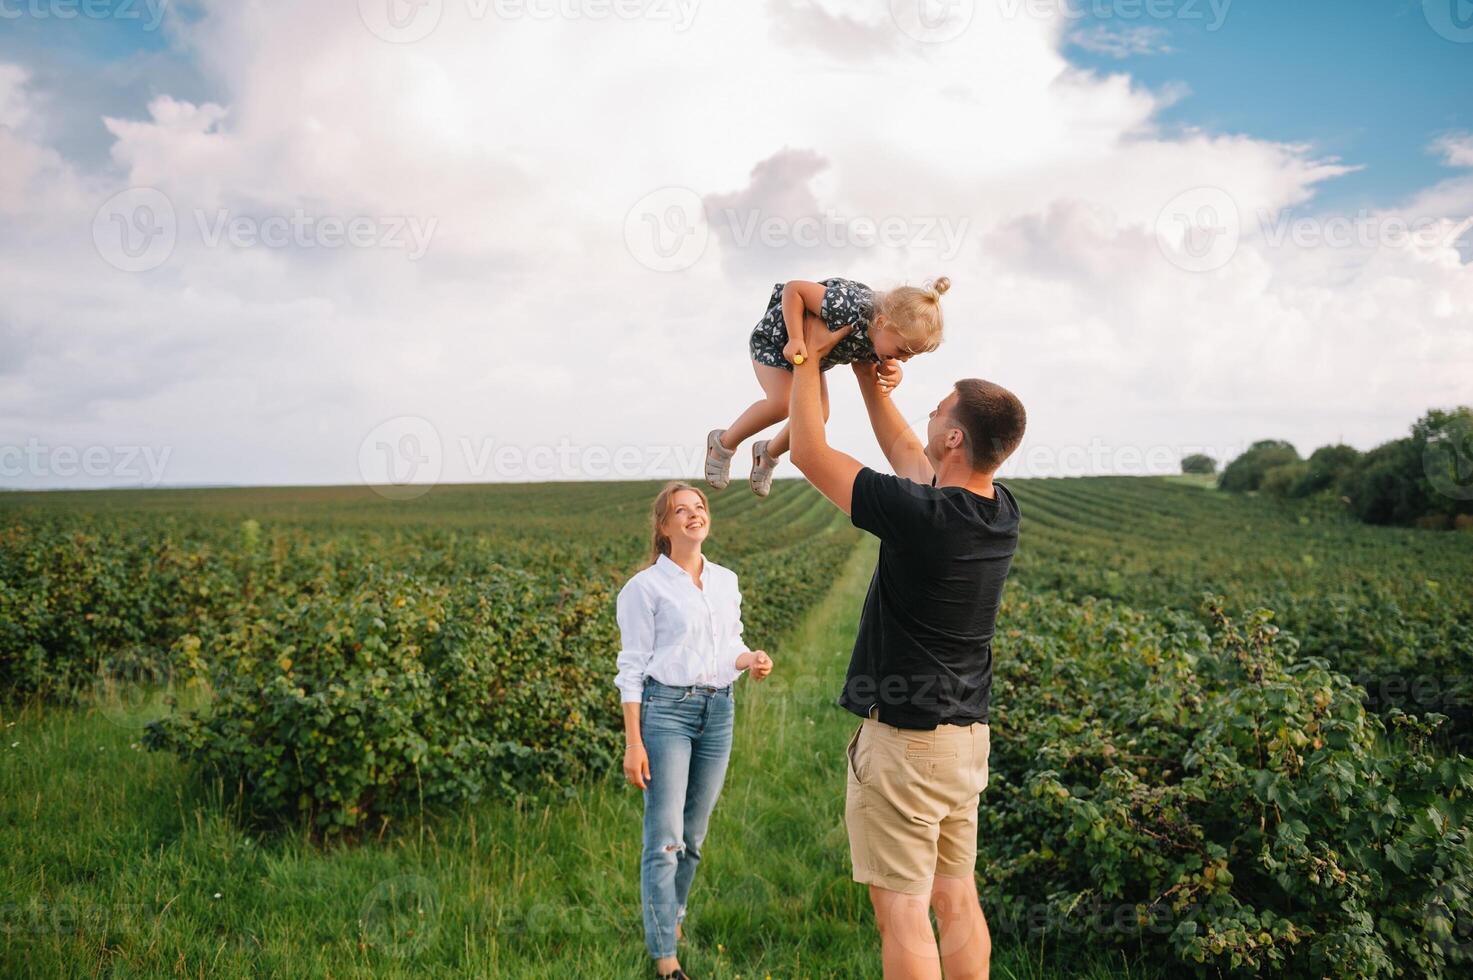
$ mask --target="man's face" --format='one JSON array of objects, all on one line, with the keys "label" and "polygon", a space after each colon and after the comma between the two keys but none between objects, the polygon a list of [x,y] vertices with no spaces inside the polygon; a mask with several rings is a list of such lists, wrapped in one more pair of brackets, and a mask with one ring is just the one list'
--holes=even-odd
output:
[{"label": "man's face", "polygon": [[936,408],[930,413],[927,427],[926,454],[934,468],[938,465],[947,448],[946,441],[949,433],[959,428],[952,414],[957,401],[957,394],[955,389],[939,402]]}]

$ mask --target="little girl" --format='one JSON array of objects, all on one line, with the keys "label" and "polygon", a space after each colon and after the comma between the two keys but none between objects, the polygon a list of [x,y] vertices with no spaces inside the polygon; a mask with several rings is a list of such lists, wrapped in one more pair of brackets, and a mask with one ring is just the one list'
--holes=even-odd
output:
[{"label": "little girl", "polygon": [[[750,335],[749,348],[755,373],[766,397],[752,404],[727,428],[708,433],[705,479],[718,490],[729,484],[730,462],[737,445],[788,415],[793,363],[801,364],[808,354],[803,334],[805,316],[817,315],[831,331],[848,331],[819,363],[822,372],[835,365],[869,361],[882,364],[887,375],[898,381],[899,368],[893,361],[905,361],[915,354],[936,350],[942,339],[943,322],[939,301],[951,284],[944,275],[925,287],[903,286],[878,294],[862,283],[835,277],[817,282],[798,280],[775,284],[765,313]],[[760,497],[768,495],[777,458],[790,448],[786,424],[773,439],[754,442],[750,486]],[[822,391],[824,416],[828,418],[829,406],[826,379]]]}]

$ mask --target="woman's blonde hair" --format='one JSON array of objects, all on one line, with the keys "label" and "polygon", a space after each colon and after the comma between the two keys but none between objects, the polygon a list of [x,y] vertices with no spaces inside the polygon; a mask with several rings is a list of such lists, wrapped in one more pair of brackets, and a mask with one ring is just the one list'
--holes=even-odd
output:
[{"label": "woman's blonde hair", "polygon": [[950,289],[950,278],[942,276],[922,287],[903,286],[884,292],[875,301],[875,319],[882,315],[886,318],[886,327],[898,337],[904,349],[913,354],[935,351],[943,340],[943,319],[939,298]]},{"label": "woman's blonde hair", "polygon": [[660,556],[670,554],[671,544],[669,537],[664,533],[662,527],[672,508],[672,501],[676,493],[683,491],[692,491],[698,496],[709,515],[709,502],[704,492],[699,488],[688,483],[680,481],[672,481],[664,486],[655,497],[651,511],[652,539],[649,565],[655,564]]}]

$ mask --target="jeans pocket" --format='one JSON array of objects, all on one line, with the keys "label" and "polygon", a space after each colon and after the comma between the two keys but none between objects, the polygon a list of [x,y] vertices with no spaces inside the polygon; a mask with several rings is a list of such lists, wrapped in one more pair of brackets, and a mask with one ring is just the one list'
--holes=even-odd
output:
[{"label": "jeans pocket", "polygon": [[973,776],[979,794],[985,790],[989,782],[990,748],[990,726],[984,724],[978,726],[974,734],[974,744]]},{"label": "jeans pocket", "polygon": [[678,695],[659,693],[647,693],[644,699],[645,705],[674,706],[684,704],[690,700],[691,692],[687,690]]}]

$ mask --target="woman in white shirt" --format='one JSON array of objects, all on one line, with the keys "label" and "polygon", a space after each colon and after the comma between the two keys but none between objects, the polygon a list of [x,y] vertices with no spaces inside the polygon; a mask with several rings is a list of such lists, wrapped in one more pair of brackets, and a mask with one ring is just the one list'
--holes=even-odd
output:
[{"label": "woman in white shirt", "polygon": [[772,661],[764,651],[750,651],[743,642],[737,575],[702,556],[702,545],[709,533],[710,517],[706,494],[689,484],[676,482],[666,485],[655,498],[652,516],[653,537],[650,564],[627,581],[616,602],[622,642],[615,682],[621,695],[626,731],[625,776],[646,793],[640,885],[647,944],[659,977],[686,978],[675,955],[688,896],[711,813],[722,786],[730,751],[734,715],[733,684],[745,669],[758,681],[772,671]]}]

